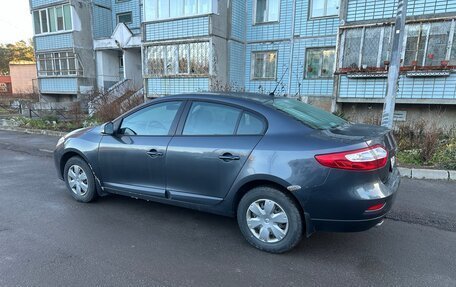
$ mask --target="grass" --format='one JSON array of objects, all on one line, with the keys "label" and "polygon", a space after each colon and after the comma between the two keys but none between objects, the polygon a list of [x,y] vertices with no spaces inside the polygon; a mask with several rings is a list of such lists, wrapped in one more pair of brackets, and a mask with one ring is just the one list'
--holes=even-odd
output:
[{"label": "grass", "polygon": [[84,127],[84,123],[75,121],[62,121],[55,117],[50,116],[42,118],[33,119],[22,117],[13,118],[19,127],[35,129],[41,129],[48,130],[65,132],[69,132],[76,129]]}]

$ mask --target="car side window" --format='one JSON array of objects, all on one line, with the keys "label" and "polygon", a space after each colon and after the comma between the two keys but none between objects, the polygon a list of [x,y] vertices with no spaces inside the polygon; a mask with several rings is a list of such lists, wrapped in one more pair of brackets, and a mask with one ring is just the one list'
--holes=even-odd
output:
[{"label": "car side window", "polygon": [[164,136],[169,134],[171,127],[176,115],[177,114],[182,103],[180,102],[166,102],[153,105],[142,109],[130,115],[123,119],[120,129],[121,134],[129,135],[152,136]]},{"label": "car side window", "polygon": [[265,129],[265,124],[263,120],[259,117],[251,113],[245,112],[244,112],[241,118],[238,129],[237,134],[238,135],[262,135]]},{"label": "car side window", "polygon": [[183,131],[183,135],[234,135],[239,117],[241,113],[241,110],[236,108],[220,104],[201,102],[194,102],[191,107]]}]

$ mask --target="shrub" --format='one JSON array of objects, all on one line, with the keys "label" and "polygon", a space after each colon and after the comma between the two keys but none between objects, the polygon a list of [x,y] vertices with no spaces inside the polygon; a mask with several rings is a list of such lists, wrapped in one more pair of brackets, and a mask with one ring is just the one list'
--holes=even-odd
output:
[{"label": "shrub", "polygon": [[432,160],[440,168],[455,170],[456,170],[456,137],[452,137],[444,141],[440,148],[437,151],[433,157]]},{"label": "shrub", "polygon": [[412,164],[428,165],[432,164],[434,155],[439,148],[441,144],[440,140],[444,135],[443,131],[428,123],[423,120],[419,120],[410,124],[398,126],[395,131],[395,136],[400,152],[398,156],[400,162]]}]

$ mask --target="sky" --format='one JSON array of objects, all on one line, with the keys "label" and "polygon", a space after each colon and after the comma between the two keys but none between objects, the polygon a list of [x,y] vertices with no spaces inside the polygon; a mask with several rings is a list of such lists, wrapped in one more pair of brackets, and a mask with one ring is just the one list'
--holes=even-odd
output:
[{"label": "sky", "polygon": [[13,43],[22,40],[28,41],[28,39],[32,38],[33,34],[32,18],[30,12],[29,4],[29,0],[0,0],[0,44]]}]

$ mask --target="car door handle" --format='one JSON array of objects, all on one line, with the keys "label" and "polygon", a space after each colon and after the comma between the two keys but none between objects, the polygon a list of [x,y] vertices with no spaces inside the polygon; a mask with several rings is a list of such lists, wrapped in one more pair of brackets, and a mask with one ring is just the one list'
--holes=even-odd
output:
[{"label": "car door handle", "polygon": [[153,149],[145,153],[148,155],[153,158],[158,157],[159,157],[163,156],[163,152],[160,152],[155,149]]},{"label": "car door handle", "polygon": [[219,159],[220,159],[224,161],[227,161],[240,160],[240,157],[235,155],[233,155],[229,153],[225,153],[221,155],[220,154]]}]

